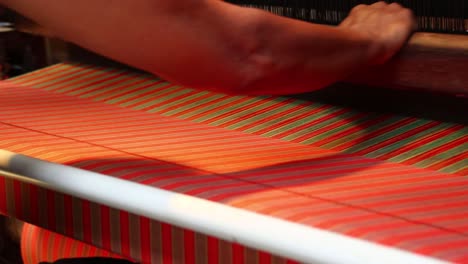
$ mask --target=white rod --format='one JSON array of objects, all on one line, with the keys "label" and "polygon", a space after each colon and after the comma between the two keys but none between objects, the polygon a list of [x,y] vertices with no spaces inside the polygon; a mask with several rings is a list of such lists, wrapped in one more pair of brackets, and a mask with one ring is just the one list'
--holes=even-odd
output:
[{"label": "white rod", "polygon": [[100,174],[63,165],[48,162],[2,150],[0,150],[0,166],[11,173],[19,175],[29,182],[40,182],[48,188],[80,198],[155,220],[160,221],[222,239],[226,241],[239,243],[245,246],[267,252],[303,263],[341,263],[345,264],[362,263],[393,263],[417,264],[447,263],[440,260],[369,242],[291,222],[259,214],[198,198],[172,192]]}]

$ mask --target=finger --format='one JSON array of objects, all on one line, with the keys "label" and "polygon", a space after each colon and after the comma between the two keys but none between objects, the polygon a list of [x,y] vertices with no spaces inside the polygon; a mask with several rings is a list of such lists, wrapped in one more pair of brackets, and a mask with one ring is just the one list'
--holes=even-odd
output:
[{"label": "finger", "polygon": [[377,2],[371,5],[372,8],[381,9],[387,7],[388,5],[387,3],[383,1],[378,1],[380,2]]},{"label": "finger", "polygon": [[360,5],[357,5],[351,9],[350,14],[358,13],[359,12],[366,9],[369,6],[362,4],[358,4]]},{"label": "finger", "polygon": [[388,10],[398,10],[403,9],[403,6],[398,3],[395,2],[388,5]]}]

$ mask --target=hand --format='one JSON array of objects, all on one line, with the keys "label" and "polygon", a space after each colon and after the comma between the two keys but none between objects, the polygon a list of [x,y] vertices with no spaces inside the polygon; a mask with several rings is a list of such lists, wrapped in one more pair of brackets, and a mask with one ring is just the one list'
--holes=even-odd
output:
[{"label": "hand", "polygon": [[357,34],[364,34],[374,45],[372,64],[381,64],[385,62],[395,55],[406,43],[408,39],[416,28],[416,20],[411,10],[403,7],[396,3],[388,4],[384,2],[378,2],[371,5],[359,5],[352,9],[349,16],[338,26],[347,30],[353,31]]}]

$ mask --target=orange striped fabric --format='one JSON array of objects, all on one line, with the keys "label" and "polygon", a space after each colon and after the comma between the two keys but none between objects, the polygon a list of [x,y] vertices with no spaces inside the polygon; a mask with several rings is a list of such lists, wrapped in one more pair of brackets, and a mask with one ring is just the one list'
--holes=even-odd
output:
[{"label": "orange striped fabric", "polygon": [[121,257],[106,250],[103,250],[90,245],[44,229],[42,229],[30,224],[25,224],[23,228],[21,246],[24,263],[29,264],[35,264],[43,262],[52,262],[59,259],[82,258],[100,257],[104,258],[121,259]]},{"label": "orange striped fabric", "polygon": [[[468,208],[467,127],[461,124],[364,112],[285,97],[265,97],[231,96],[179,87],[155,78],[122,70],[100,68],[87,65],[61,64],[1,83],[0,110],[0,148],[161,188],[198,197],[280,218],[451,261],[468,261]],[[225,242],[117,210],[6,178],[0,178],[0,189],[5,190],[0,202],[0,212],[25,220],[30,223],[144,263],[272,263],[292,261]]]}]

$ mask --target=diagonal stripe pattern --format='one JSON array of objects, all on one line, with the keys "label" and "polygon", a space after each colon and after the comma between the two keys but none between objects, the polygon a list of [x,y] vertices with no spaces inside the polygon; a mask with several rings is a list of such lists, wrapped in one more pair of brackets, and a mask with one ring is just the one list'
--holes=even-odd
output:
[{"label": "diagonal stripe pattern", "polygon": [[[268,97],[230,96],[176,86],[162,80],[135,73],[76,64],[60,64],[2,83],[0,101],[0,148],[153,186],[206,199],[276,217],[455,262],[468,261],[468,227],[466,221],[468,213],[467,128],[459,124],[381,114],[370,114],[340,107],[284,97]],[[278,263],[274,252],[265,253],[228,243],[101,205],[5,178],[0,178],[0,189],[5,190],[0,206],[2,212],[56,232],[145,263]]]}]

